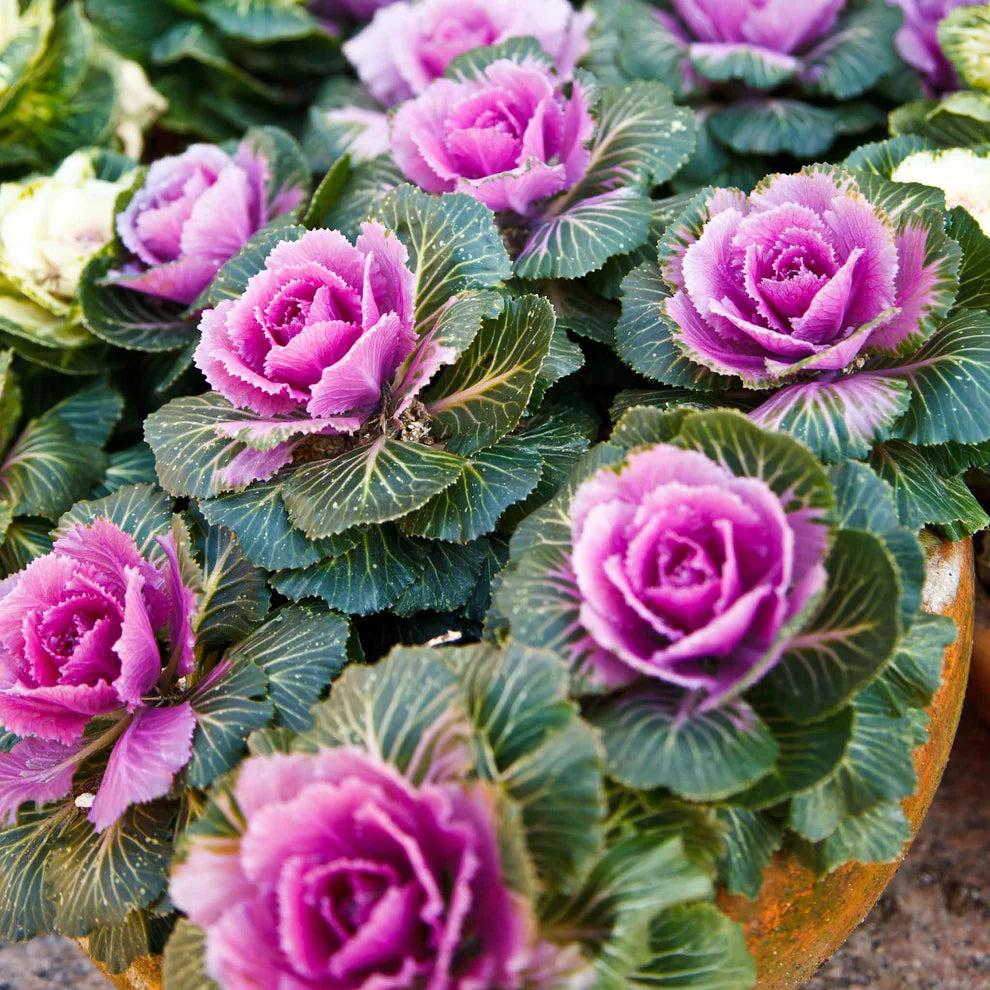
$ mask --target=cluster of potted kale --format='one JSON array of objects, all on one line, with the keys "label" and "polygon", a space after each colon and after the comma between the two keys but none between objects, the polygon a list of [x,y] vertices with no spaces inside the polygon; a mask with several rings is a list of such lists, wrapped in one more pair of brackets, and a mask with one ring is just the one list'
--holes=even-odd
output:
[{"label": "cluster of potted kale", "polygon": [[[818,0],[790,7],[750,0],[592,1],[576,9],[565,0],[253,1],[0,1],[0,531],[0,937],[68,934],[112,975],[139,964],[168,990],[337,987],[517,990],[676,986],[693,990],[798,985],[867,910],[861,898],[831,927],[837,887],[818,883],[822,926],[796,953],[787,909],[813,877],[886,877],[917,830],[953,732],[968,651],[966,583],[970,537],[990,522],[978,500],[990,445],[990,198],[983,197],[990,4],[923,16],[912,2]],[[778,933],[742,923],[770,904]]]}]

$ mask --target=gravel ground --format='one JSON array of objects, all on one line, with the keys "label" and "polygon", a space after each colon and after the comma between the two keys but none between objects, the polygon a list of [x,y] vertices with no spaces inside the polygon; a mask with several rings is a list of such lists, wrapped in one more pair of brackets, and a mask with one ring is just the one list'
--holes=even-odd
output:
[{"label": "gravel ground", "polygon": [[[990,987],[990,802],[990,728],[971,711],[966,711],[941,788],[921,832],[907,860],[867,920],[804,990],[977,990]],[[17,946],[0,942],[0,990],[107,990],[111,986],[98,975],[75,944],[53,936]]]}]

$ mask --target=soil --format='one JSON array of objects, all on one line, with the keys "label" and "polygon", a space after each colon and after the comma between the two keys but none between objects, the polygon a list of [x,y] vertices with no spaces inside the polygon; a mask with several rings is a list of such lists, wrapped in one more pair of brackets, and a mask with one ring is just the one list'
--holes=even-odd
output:
[{"label": "soil", "polygon": [[[990,986],[990,728],[969,705],[964,714],[946,773],[928,817],[903,866],[865,922],[802,990],[978,990]],[[109,990],[110,985],[97,974],[76,944],[53,936],[18,945],[0,942],[0,990]]]}]

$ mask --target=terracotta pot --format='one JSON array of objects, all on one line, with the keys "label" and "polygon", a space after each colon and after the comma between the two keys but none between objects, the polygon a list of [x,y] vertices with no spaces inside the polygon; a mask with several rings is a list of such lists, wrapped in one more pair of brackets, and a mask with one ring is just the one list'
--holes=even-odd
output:
[{"label": "terracotta pot", "polygon": [[[764,872],[764,886],[757,900],[721,895],[720,907],[745,926],[749,947],[756,961],[760,990],[793,990],[810,977],[866,916],[901,863],[848,865],[819,880],[798,860],[777,854]],[[914,753],[920,783],[917,792],[903,803],[914,833],[919,829],[941,779],[955,733],[965,692],[973,637],[974,591],[974,566],[971,540],[951,544],[923,534],[929,561],[924,600],[926,611],[954,617],[960,633],[955,643],[946,650],[943,683],[930,708],[930,740]],[[161,958],[147,957],[135,961],[125,973],[113,975],[95,963],[113,985],[123,990],[162,990]],[[988,602],[987,651],[990,657],[990,602]],[[86,949],[86,939],[78,942]]]},{"label": "terracotta pot", "polygon": [[990,723],[990,594],[978,580],[976,586],[975,620],[974,627],[974,642],[968,694],[972,702],[985,719]]},{"label": "terracotta pot", "polygon": [[[795,858],[777,854],[765,870],[763,889],[755,900],[722,895],[719,904],[730,916],[745,925],[748,945],[756,961],[759,990],[792,990],[804,983],[828,959],[868,913],[900,865],[900,861],[888,864],[850,864],[817,881],[812,871]],[[971,540],[952,544],[922,534],[930,560],[923,600],[927,611],[955,618],[959,632],[956,642],[945,651],[943,684],[930,707],[929,741],[914,753],[919,782],[916,793],[904,801],[905,812],[916,835],[938,787],[957,727],[965,692],[973,635],[974,595],[975,578]]]}]

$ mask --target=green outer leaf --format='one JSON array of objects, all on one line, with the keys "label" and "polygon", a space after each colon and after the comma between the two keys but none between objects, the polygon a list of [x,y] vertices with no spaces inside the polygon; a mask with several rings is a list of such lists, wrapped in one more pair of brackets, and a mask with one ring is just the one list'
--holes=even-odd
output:
[{"label": "green outer leaf", "polygon": [[220,990],[219,986],[205,973],[205,933],[185,918],[180,918],[165,948],[163,956],[163,982],[171,990]]},{"label": "green outer leaf", "polygon": [[976,500],[961,477],[941,478],[925,456],[925,450],[901,441],[891,440],[874,448],[869,457],[870,465],[893,489],[897,499],[898,511],[902,524],[916,531],[929,524],[949,524],[960,522],[968,536],[990,525],[990,518]]},{"label": "green outer leaf", "polygon": [[744,792],[733,796],[733,804],[749,810],[761,810],[778,804],[794,794],[814,787],[836,769],[845,752],[853,731],[853,712],[851,706],[847,706],[821,720],[805,724],[795,723],[777,710],[761,712],[779,748],[779,756],[772,770]]},{"label": "green outer leaf", "polygon": [[449,771],[459,769],[467,757],[470,728],[458,682],[435,653],[396,651],[395,655],[374,666],[350,666],[335,683],[330,698],[313,707],[314,728],[300,737],[301,746],[308,747],[355,745],[379,755],[418,785],[428,774],[435,780],[445,766]]},{"label": "green outer leaf", "polygon": [[353,526],[394,520],[420,507],[455,482],[463,469],[464,459],[439,448],[381,437],[346,452],[306,464],[291,474],[283,484],[282,493],[291,523],[313,539],[340,534]]},{"label": "green outer leaf", "polygon": [[221,775],[232,768],[243,754],[247,737],[252,730],[267,725],[273,714],[272,702],[267,699],[267,680],[264,672],[248,658],[241,656],[220,674],[208,677],[188,697],[197,720],[192,745],[192,757],[187,770],[188,784],[193,787],[207,788]]},{"label": "green outer leaf", "polygon": [[938,39],[946,55],[952,62],[962,81],[972,88],[985,91],[990,89],[990,75],[987,70],[986,62],[987,40],[990,35],[990,13],[983,4],[974,4],[951,11],[938,25]]},{"label": "green outer leaf", "polygon": [[158,801],[130,807],[116,823],[98,835],[82,813],[66,826],[51,853],[45,876],[46,887],[55,903],[54,928],[68,937],[83,936],[96,926],[122,923],[130,911],[147,906],[166,888],[168,866],[172,852],[172,830],[176,811],[174,802]]},{"label": "green outer leaf", "polygon": [[519,63],[536,61],[553,70],[554,61],[542,48],[535,37],[511,37],[499,44],[479,45],[456,57],[448,64],[444,72],[445,78],[463,81],[483,78],[485,70],[496,61],[504,59]]},{"label": "green outer leaf", "polygon": [[491,211],[472,197],[462,194],[430,195],[411,185],[404,184],[389,192],[375,207],[375,216],[398,235],[409,251],[409,264],[416,277],[415,300],[416,329],[419,334],[432,327],[447,300],[467,289],[492,288],[511,275],[511,266]]},{"label": "green outer leaf", "polygon": [[515,274],[522,279],[577,278],[599,269],[611,257],[628,253],[643,244],[649,235],[652,212],[651,199],[633,187],[620,186],[579,200],[539,223],[532,231],[515,264]]},{"label": "green outer leaf", "polygon": [[198,501],[198,506],[208,521],[214,525],[225,526],[234,532],[246,555],[259,566],[267,569],[300,568],[316,563],[322,556],[320,544],[306,538],[304,534],[292,527],[281,495],[281,479],[277,478],[271,481],[254,483],[245,492],[228,494]]},{"label": "green outer leaf", "polygon": [[337,202],[351,172],[350,156],[345,154],[335,161],[320,182],[305,210],[301,222],[308,230],[324,226],[323,220],[326,214]]},{"label": "green outer leaf", "polygon": [[802,159],[814,159],[827,150],[839,134],[839,123],[836,113],[830,109],[793,99],[766,98],[734,103],[730,108],[716,111],[707,119],[708,126],[719,141],[739,153],[767,155],[786,153]]},{"label": "green outer leaf", "polygon": [[693,712],[685,708],[686,693],[661,685],[650,685],[610,696],[590,711],[588,720],[602,732],[608,774],[623,784],[635,788],[666,787],[689,800],[719,800],[748,787],[770,770],[778,756],[778,746],[764,722],[748,704],[737,699],[709,712]]},{"label": "green outer leaf", "polygon": [[21,812],[16,825],[0,830],[0,859],[4,865],[0,872],[0,936],[11,941],[22,941],[50,933],[54,926],[55,904],[45,887],[46,863],[58,831],[74,810],[71,805],[63,805],[56,812],[49,808]]},{"label": "green outer leaf", "polygon": [[468,542],[494,529],[500,515],[510,506],[529,495],[539,482],[543,468],[543,461],[536,449],[523,438],[510,435],[501,439],[495,446],[475,453],[466,461],[460,475],[452,485],[414,512],[400,520],[399,525],[405,534],[457,542]]},{"label": "green outer leaf", "polygon": [[962,251],[962,260],[959,272],[959,286],[955,302],[957,307],[984,310],[990,308],[990,240],[967,210],[960,206],[949,211],[948,236],[958,243]]},{"label": "green outer leaf", "polygon": [[55,533],[56,537],[62,535],[75,526],[92,524],[97,518],[106,518],[133,537],[140,554],[161,560],[163,555],[155,540],[168,532],[172,522],[171,500],[164,493],[150,485],[141,484],[121,487],[111,494],[102,498],[78,503],[60,518]]},{"label": "green outer leaf", "polygon": [[268,694],[275,708],[275,723],[298,732],[312,727],[310,709],[330,683],[339,675],[347,661],[346,649],[350,628],[344,617],[312,605],[288,605],[281,608],[226,653],[227,660],[239,661],[243,658],[255,663],[268,677]]},{"label": "green outer leaf", "polygon": [[923,708],[930,704],[942,682],[942,673],[945,649],[954,642],[958,634],[954,620],[948,617],[921,613],[915,619],[907,636],[903,639],[891,664],[870,687],[891,715],[902,715],[910,708]]},{"label": "green outer leaf", "polygon": [[233,38],[257,44],[268,44],[279,41],[297,41],[323,31],[322,25],[301,4],[280,2],[269,0],[203,0],[199,5],[203,14],[225,34]]},{"label": "green outer leaf", "polygon": [[829,583],[815,618],[789,644],[785,654],[769,676],[782,707],[798,721],[815,720],[839,709],[886,665],[897,645],[899,621],[892,605],[900,596],[900,583],[892,555],[877,537],[858,530],[841,530],[827,563]]},{"label": "green outer leaf", "polygon": [[629,979],[628,986],[634,990],[748,990],[756,984],[756,969],[746,945],[743,927],[727,918],[713,904],[695,903],[676,906],[665,911],[652,926],[650,940],[651,961]]},{"label": "green outer leaf", "polygon": [[22,391],[13,367],[14,351],[9,349],[0,352],[0,452],[6,451],[14,435],[22,413]]},{"label": "green outer leaf", "polygon": [[[269,216],[273,215],[291,189],[302,194],[299,198],[301,203],[305,203],[310,192],[311,182],[310,170],[301,148],[292,136],[281,128],[270,126],[250,127],[241,142],[255,155],[263,158],[268,174],[266,184],[266,201],[264,205]],[[283,215],[288,218],[297,218],[302,211],[302,205]]]},{"label": "green outer leaf", "polygon": [[104,382],[97,382],[83,388],[50,408],[42,418],[57,417],[68,425],[79,444],[100,448],[104,446],[120,418],[123,407],[123,397]]},{"label": "green outer leaf", "polygon": [[419,575],[392,604],[391,611],[400,616],[409,616],[422,611],[452,612],[464,606],[477,586],[487,555],[487,541],[478,540],[464,545],[448,543],[432,542],[424,546],[425,552],[419,566]]},{"label": "green outer leaf", "polygon": [[377,201],[406,181],[404,176],[390,156],[383,155],[354,166],[345,182],[335,203],[323,216],[322,225],[327,228],[339,230],[352,240],[359,233],[361,223],[371,215]]},{"label": "green outer leaf", "polygon": [[106,457],[98,448],[79,443],[69,424],[54,416],[44,416],[29,422],[8,452],[0,468],[0,497],[10,503],[15,515],[35,515],[54,520],[74,502],[86,496],[101,479],[107,463]]},{"label": "green outer leaf", "polygon": [[221,527],[208,527],[204,543],[204,565],[202,575],[202,590],[194,623],[197,643],[203,646],[214,646],[235,641],[246,635],[268,613],[269,599],[264,572],[254,567],[244,554],[235,536],[231,531]]},{"label": "green outer leaf", "polygon": [[906,364],[885,372],[888,376],[906,379],[912,398],[908,410],[895,426],[894,435],[914,443],[935,444],[950,441],[977,443],[987,438],[986,424],[990,422],[990,314],[965,309],[949,319]]},{"label": "green outer leaf", "polygon": [[872,694],[863,694],[854,699],[852,733],[841,759],[831,774],[812,788],[794,797],[790,804],[788,826],[811,841],[820,841],[832,834],[845,818],[862,814],[881,802],[898,800],[911,795],[917,786],[917,775],[912,757],[916,744],[916,723],[912,716],[891,717]]},{"label": "green outer leaf", "polygon": [[161,928],[169,922],[154,918],[147,910],[137,910],[129,913],[123,922],[117,925],[97,927],[87,937],[86,951],[94,960],[100,963],[112,974],[123,973],[136,958],[154,954],[156,950],[153,945]]},{"label": "green outer leaf", "polygon": [[929,150],[932,146],[924,139],[915,135],[904,135],[861,145],[848,155],[841,165],[846,169],[871,172],[889,179],[899,164],[916,151]]},{"label": "green outer leaf", "polygon": [[603,845],[602,822],[605,810],[598,741],[568,699],[567,673],[559,658],[546,651],[533,650],[511,643],[501,652],[486,644],[444,651],[441,655],[457,674],[467,699],[467,709],[476,728],[479,776],[498,782],[521,807],[528,848],[542,885],[565,890],[575,886]]},{"label": "green outer leaf", "polygon": [[688,52],[690,64],[705,79],[715,82],[725,82],[737,80],[751,89],[758,90],[774,89],[795,76],[801,64],[797,58],[781,53],[771,53],[765,48],[760,48],[744,43],[739,44],[689,45]]},{"label": "green outer leaf", "polygon": [[650,81],[635,81],[625,86],[604,88],[597,109],[597,128],[590,150],[590,161],[584,177],[565,197],[566,203],[579,202],[588,197],[622,186],[630,186],[642,190],[666,181],[687,161],[695,147],[697,126],[694,114],[686,108],[673,106],[671,91],[661,83]]},{"label": "green outer leaf", "polygon": [[913,836],[912,830],[899,801],[892,801],[876,805],[861,815],[845,819],[822,845],[820,859],[823,869],[829,872],[851,860],[863,862],[894,862],[900,859],[904,846]]},{"label": "green outer leaf", "polygon": [[392,525],[370,527],[363,531],[353,546],[342,553],[325,559],[305,569],[278,571],[272,578],[273,586],[288,598],[298,600],[310,597],[319,597],[331,607],[345,613],[368,614],[389,608],[420,575],[423,552],[420,543],[405,537]]},{"label": "green outer leaf", "polygon": [[770,861],[773,854],[783,843],[783,832],[769,816],[734,807],[718,808],[717,815],[719,820],[726,828],[725,836],[726,850],[719,863],[719,877],[730,894],[742,894],[749,898],[756,898],[762,886],[764,869]]},{"label": "green outer leaf", "polygon": [[806,57],[807,68],[802,75],[811,91],[841,100],[849,100],[862,94],[883,76],[893,71],[899,63],[891,41],[901,25],[902,14],[894,7],[871,4],[861,8],[849,10],[836,27]]},{"label": "green outer leaf", "polygon": [[531,396],[537,375],[548,352],[555,319],[551,305],[540,297],[528,295],[509,300],[497,318],[485,321],[470,346],[453,366],[442,371],[434,380],[423,400],[439,431],[447,432],[446,447],[450,452],[465,454],[494,444],[517,425]]},{"label": "green outer leaf", "polygon": [[157,484],[157,479],[153,452],[144,442],[140,441],[130,447],[110,454],[108,467],[101,484],[93,490],[93,496],[102,497],[113,493],[121,488],[137,484]]},{"label": "green outer leaf", "polygon": [[634,269],[623,279],[621,289],[622,313],[615,329],[617,351],[622,360],[636,371],[654,380],[691,389],[712,390],[728,387],[733,379],[716,375],[685,357],[677,347],[668,328],[661,318],[662,307],[671,294],[655,262],[647,262]]},{"label": "green outer leaf", "polygon": [[705,871],[690,861],[679,838],[659,840],[650,834],[625,836],[608,847],[582,884],[571,896],[549,898],[541,913],[549,928],[559,930],[564,939],[572,932],[596,962],[598,977],[594,987],[614,990],[627,986],[630,973],[651,962],[650,932],[653,922],[672,906],[711,897],[712,883]]},{"label": "green outer leaf", "polygon": [[[7,527],[3,542],[0,546],[0,561],[7,576],[22,569],[34,559],[47,553],[52,549],[52,541],[49,535],[49,523],[26,520],[16,520]],[[5,512],[9,513],[9,507],[5,504]]]}]

